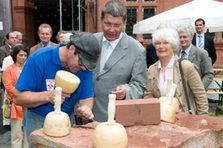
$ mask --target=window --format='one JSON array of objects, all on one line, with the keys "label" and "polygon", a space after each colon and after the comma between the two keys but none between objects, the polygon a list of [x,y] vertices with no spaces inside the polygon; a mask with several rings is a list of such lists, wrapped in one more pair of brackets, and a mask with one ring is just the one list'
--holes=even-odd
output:
[{"label": "window", "polygon": [[137,37],[135,36],[137,35],[133,34],[133,25],[136,24],[137,16],[137,8],[133,7],[127,7],[127,17],[126,32],[127,34],[135,38]]},{"label": "window", "polygon": [[[143,19],[146,19],[151,17],[155,15],[155,8],[151,7],[149,7],[151,8],[147,7],[143,9]],[[152,38],[151,34],[143,34],[143,38],[146,39],[151,39]]]},{"label": "window", "polygon": [[144,8],[143,11],[144,9],[143,15],[143,19],[145,19],[151,17],[155,15],[155,8]]}]

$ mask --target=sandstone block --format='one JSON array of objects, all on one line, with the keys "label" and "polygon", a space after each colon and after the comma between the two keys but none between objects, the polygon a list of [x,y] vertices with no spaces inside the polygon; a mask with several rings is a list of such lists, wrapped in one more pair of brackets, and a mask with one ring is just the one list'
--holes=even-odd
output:
[{"label": "sandstone block", "polygon": [[125,126],[142,125],[148,125],[159,124],[160,122],[160,104],[158,100],[159,99],[136,99],[134,100],[126,100],[116,101],[116,113],[115,118],[116,122],[120,123]]}]

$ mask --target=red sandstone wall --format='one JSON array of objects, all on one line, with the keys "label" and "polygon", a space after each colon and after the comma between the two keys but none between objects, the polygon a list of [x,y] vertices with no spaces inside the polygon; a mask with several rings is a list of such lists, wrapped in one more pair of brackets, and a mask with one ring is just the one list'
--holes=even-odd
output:
[{"label": "red sandstone wall", "polygon": [[22,32],[24,36],[23,35],[24,40],[27,45],[33,45],[34,43],[34,33],[35,35],[33,24],[34,24],[34,20],[33,16],[34,12],[34,5],[32,2],[25,0],[13,0],[11,1],[12,15],[13,30],[16,30]]},{"label": "red sandstone wall", "polygon": [[217,43],[215,44],[217,55],[217,59],[214,65],[212,65],[216,68],[223,68],[223,43],[221,42],[222,43]]}]

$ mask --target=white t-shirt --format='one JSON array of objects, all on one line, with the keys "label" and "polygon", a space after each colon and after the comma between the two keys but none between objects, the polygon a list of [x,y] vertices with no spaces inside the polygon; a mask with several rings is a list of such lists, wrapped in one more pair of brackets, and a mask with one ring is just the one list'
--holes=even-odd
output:
[{"label": "white t-shirt", "polygon": [[0,70],[5,71],[5,69],[9,66],[14,63],[11,56],[10,55],[8,56],[3,59],[2,68],[2,69]]}]

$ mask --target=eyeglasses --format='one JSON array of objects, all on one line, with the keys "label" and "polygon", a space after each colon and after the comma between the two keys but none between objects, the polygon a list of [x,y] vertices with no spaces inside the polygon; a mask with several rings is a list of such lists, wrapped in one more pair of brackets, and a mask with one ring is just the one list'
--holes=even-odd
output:
[{"label": "eyeglasses", "polygon": [[106,22],[103,22],[105,27],[108,28],[112,28],[113,27],[115,29],[120,29],[122,26],[122,24],[114,24]]}]

